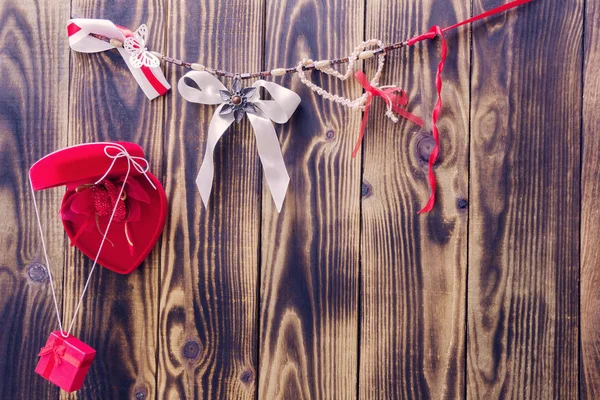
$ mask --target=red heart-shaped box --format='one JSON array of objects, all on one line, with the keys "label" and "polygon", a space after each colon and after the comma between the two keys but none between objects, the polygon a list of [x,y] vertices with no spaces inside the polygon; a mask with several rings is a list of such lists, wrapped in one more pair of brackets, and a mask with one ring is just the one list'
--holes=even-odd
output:
[{"label": "red heart-shaped box", "polygon": [[[109,216],[99,216],[98,209],[91,192],[96,182],[110,170],[105,178],[113,182],[122,182],[130,168],[123,194],[123,203],[136,201],[135,211],[136,217],[135,221],[119,221],[114,218],[109,229],[106,240],[98,257],[98,264],[120,274],[128,274],[134,271],[148,255],[160,237],[166,221],[167,201],[163,186],[154,175],[149,172],[143,173],[129,163],[137,157],[140,166],[145,167],[143,150],[139,145],[126,142],[99,142],[79,145],[65,148],[50,154],[39,160],[29,169],[30,181],[34,191],[66,185],[66,192],[63,198],[61,210],[63,226],[72,244],[79,248],[84,254],[93,260],[96,256],[113,209],[110,205]],[[65,208],[73,207],[76,212],[68,212],[69,217],[65,218]],[[132,203],[128,203],[125,207],[129,219]],[[81,211],[93,211],[93,219]],[[135,158],[124,157],[124,152]],[[119,157],[115,157],[119,152],[123,154]],[[133,197],[133,188],[137,194]],[[135,200],[141,197],[142,201]]]}]

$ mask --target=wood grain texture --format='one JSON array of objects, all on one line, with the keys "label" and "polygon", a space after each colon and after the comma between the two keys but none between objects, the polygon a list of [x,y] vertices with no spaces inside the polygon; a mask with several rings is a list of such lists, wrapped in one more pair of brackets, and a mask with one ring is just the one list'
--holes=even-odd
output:
[{"label": "wood grain texture", "polygon": [[584,86],[583,97],[583,115],[581,201],[581,222],[580,317],[581,331],[580,376],[580,394],[583,399],[595,399],[600,398],[600,238],[600,208],[595,204],[600,196],[600,159],[598,155],[600,151],[600,114],[600,77],[598,65],[600,65],[600,28],[597,23],[600,18],[600,3],[592,1],[586,1],[585,36],[583,82]]},{"label": "wood grain texture", "polygon": [[[56,41],[56,36],[64,31],[61,22],[68,17],[68,5],[51,6],[51,1],[24,0],[20,1],[6,0],[0,7],[0,166],[0,203],[2,207],[0,222],[0,333],[0,398],[7,399],[56,398],[59,391],[33,372],[38,361],[37,353],[57,324],[56,316],[29,186],[28,171],[32,164],[47,153],[65,145],[68,114],[66,99],[68,95],[69,57],[68,44]],[[60,188],[36,193],[47,242],[48,254],[58,291],[61,292],[65,241],[61,224],[55,217],[62,195]]]},{"label": "wood grain texture", "polygon": [[[97,355],[81,390],[69,396],[61,392],[63,398],[154,398],[156,394],[156,368],[160,245],[159,244],[141,266],[130,275],[123,276],[100,267],[96,268],[72,334],[96,349]],[[97,54],[72,53],[70,102],[69,145],[88,142],[117,140],[135,142],[143,148],[153,173],[161,179],[163,165],[162,130],[157,128],[163,125],[164,98],[149,102],[116,50]],[[82,18],[104,18],[134,30],[143,22],[149,26],[148,42],[155,51],[164,51],[164,1],[145,2],[76,0],[72,2],[71,15]],[[67,264],[71,273],[65,275],[65,320],[69,322],[93,262],[72,247],[67,253]],[[60,40],[67,40],[61,33]],[[65,26],[66,20],[59,24]]]},{"label": "wood grain texture", "polygon": [[[390,55],[383,85],[395,84],[406,90],[410,97],[409,110],[426,120],[421,134],[418,126],[401,120],[396,126],[385,117],[385,108],[380,100],[375,100],[368,127],[364,149],[364,181],[370,190],[362,203],[362,244],[361,253],[363,277],[362,291],[360,398],[461,398],[464,392],[465,316],[467,223],[467,212],[456,205],[468,198],[469,47],[467,28],[447,35],[449,53],[443,74],[443,111],[439,124],[442,154],[435,171],[438,181],[439,193],[435,210],[429,215],[416,215],[429,196],[426,175],[426,161],[431,148],[427,149],[431,130],[431,115],[437,96],[435,89],[435,74],[440,58],[439,43],[428,41]],[[376,37],[387,43],[405,39],[426,31],[433,25],[447,26],[470,15],[470,7],[461,1],[406,1],[398,5],[391,2],[373,0],[368,2],[367,19],[367,38]]]},{"label": "wood grain texture", "polygon": [[[167,101],[165,152],[168,156],[165,182],[168,196],[171,200],[171,215],[166,227],[162,262],[159,335],[160,345],[158,387],[164,398],[254,399],[257,353],[257,302],[261,177],[254,136],[247,119],[240,125],[234,124],[220,141],[215,152],[215,171],[214,184],[208,210],[202,204],[195,182],[203,157],[209,123],[216,107],[189,103],[174,92]],[[195,60],[206,65],[236,71],[258,70],[261,66],[264,14],[263,0],[228,0],[216,2],[187,0],[170,4],[167,22],[170,32],[167,41],[167,53],[176,57]],[[185,71],[171,67],[168,77],[174,88]]]},{"label": "wood grain texture", "polygon": [[[439,60],[439,42],[430,41],[390,54],[381,84],[398,84],[410,94],[409,110],[426,119],[423,130],[403,121],[396,125],[385,119],[382,101],[375,98],[362,151],[355,160],[350,155],[360,128],[361,115],[325,101],[303,86],[297,77],[268,78],[300,94],[302,103],[288,124],[276,126],[292,182],[281,214],[276,211],[258,159],[253,131],[247,121],[232,127],[216,148],[214,185],[208,210],[203,207],[194,182],[204,155],[207,127],[216,107],[187,103],[176,91],[177,80],[187,71],[169,64],[164,69],[174,89],[163,98],[148,102],[116,50],[98,54],[70,53],[64,27],[69,17],[106,18],[133,29],[143,22],[150,28],[149,49],[227,70],[250,71],[292,65],[305,56],[318,59],[348,55],[364,38],[379,38],[386,42],[408,38],[436,24],[444,26],[509,0],[476,0],[471,4],[456,0],[211,0],[93,1],[3,0],[0,4],[0,172],[0,399],[88,398],[93,399],[305,399],[520,398],[596,399],[600,397],[600,290],[599,214],[594,202],[600,195],[598,64],[600,60],[599,5],[590,0],[539,0],[515,10],[448,34],[449,57],[444,72],[441,157],[436,168],[440,197],[430,215],[415,214],[429,197],[424,165],[429,149],[430,116],[435,100],[434,74]],[[57,324],[28,185],[27,168],[43,155],[68,145],[99,140],[127,140],[141,144],[169,199],[169,218],[162,238],[142,267],[125,277],[101,268],[96,270],[73,333],[99,351],[82,390],[69,396],[34,373],[38,351]],[[69,322],[92,262],[67,244],[57,213],[64,189],[51,189],[37,193],[61,306]],[[356,97],[363,91],[352,79],[342,83],[312,71],[311,79],[335,93]],[[364,63],[367,76],[375,72],[373,60]]]},{"label": "wood grain texture", "polygon": [[[582,1],[537,1],[502,16],[490,19],[473,30],[471,167],[470,171],[471,195],[469,243],[467,393],[469,398],[550,398],[573,399],[578,397],[578,309],[580,188],[581,76]],[[474,5],[474,14],[490,8],[491,3],[478,1]]]},{"label": "wood grain texture", "polygon": [[[289,123],[278,129],[291,182],[281,215],[277,213],[267,187],[263,191],[263,227],[262,231],[260,368],[259,399],[356,398],[358,355],[358,294],[360,210],[360,158],[352,159],[351,153],[360,125],[360,115],[315,95],[296,78],[288,77],[277,82],[301,95],[302,103]],[[267,68],[294,65],[302,58],[322,59],[350,54],[363,39],[364,1],[283,1],[267,0],[266,21],[265,62]],[[309,77],[327,90],[352,98],[360,96],[362,91],[352,78],[344,83],[314,71]]]}]

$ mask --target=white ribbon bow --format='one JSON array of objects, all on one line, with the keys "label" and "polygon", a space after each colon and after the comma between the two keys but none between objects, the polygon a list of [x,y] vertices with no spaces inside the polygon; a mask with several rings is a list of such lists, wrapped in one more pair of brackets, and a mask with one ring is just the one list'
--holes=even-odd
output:
[{"label": "white ribbon bow", "polygon": [[[252,96],[246,101],[254,106],[254,110],[246,114],[254,130],[260,159],[263,167],[265,177],[278,211],[280,213],[290,179],[286,169],[278,139],[272,122],[280,124],[287,122],[300,103],[300,97],[295,93],[274,83],[258,80],[251,86],[257,88],[264,87],[274,100],[260,100],[259,90],[255,90]],[[178,89],[181,95],[190,102],[213,105],[220,104],[214,113],[209,126],[205,155],[196,182],[203,202],[206,208],[211,193],[214,174],[213,155],[216,145],[229,126],[234,122],[235,116],[233,112],[221,114],[221,110],[228,105],[219,91],[227,91],[226,87],[214,76],[208,72],[192,71],[183,76],[178,83]],[[197,88],[187,84],[185,78],[191,79],[197,84]]]},{"label": "white ribbon bow", "polygon": [[128,37],[135,38],[135,34],[127,29],[116,25],[112,22],[108,20],[94,19],[72,19],[68,21],[67,30],[71,49],[78,52],[91,53],[101,52],[116,48],[126,63],[131,73],[147,97],[151,100],[166,93],[171,87],[164,76],[160,66],[156,66],[140,65],[136,66],[132,65],[130,53],[122,46],[116,47],[110,43],[99,39],[90,34],[94,34],[117,40],[124,43]]},{"label": "white ribbon bow", "polygon": [[[141,174],[143,174],[149,183],[155,190],[157,189],[155,185],[148,175],[149,169],[149,162],[143,157],[132,156],[129,154],[124,146],[118,143],[112,143],[106,145],[104,148],[105,155],[112,160],[111,164],[104,175],[95,182],[96,185],[103,181],[111,172],[114,165],[119,158],[126,158],[128,163],[128,170],[125,176],[124,183],[126,182],[131,171],[132,166]],[[116,154],[111,154],[111,151],[116,151]],[[145,165],[143,166],[139,163],[141,162]]]}]

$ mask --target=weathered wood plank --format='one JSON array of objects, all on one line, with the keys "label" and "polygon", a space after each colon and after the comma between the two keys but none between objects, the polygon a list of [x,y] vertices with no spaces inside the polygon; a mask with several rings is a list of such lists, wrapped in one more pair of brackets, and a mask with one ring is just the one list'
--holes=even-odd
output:
[{"label": "weathered wood plank", "polygon": [[[123,276],[99,267],[95,271],[74,329],[73,334],[97,349],[97,356],[80,391],[69,396],[61,392],[63,398],[138,398],[154,398],[156,394],[156,369],[158,306],[158,293],[160,246],[159,244],[145,261],[133,274]],[[69,145],[88,142],[117,140],[138,143],[144,150],[152,171],[160,180],[163,166],[162,130],[155,128],[163,125],[164,99],[149,101],[134,80],[118,52],[110,51],[99,54],[86,54],[72,53],[69,134]],[[163,12],[164,2],[158,1],[148,4],[144,2],[101,2],[86,0],[72,1],[72,16],[86,18],[105,18],[133,30],[143,23],[149,26],[148,46],[153,50],[163,51],[165,30]],[[93,262],[74,249],[67,251],[67,263],[70,273],[65,275],[65,320],[69,322]],[[66,37],[61,33],[59,39],[66,42]],[[63,27],[66,21],[60,21]]]},{"label": "weathered wood plank", "polygon": [[[277,213],[268,188],[264,184],[261,274],[261,314],[259,399],[333,398],[347,399],[356,397],[358,357],[358,305],[361,160],[351,158],[352,149],[360,124],[360,114],[324,100],[302,85],[298,77],[274,80],[297,92],[302,97],[302,103],[289,123],[278,128],[291,183],[281,214]],[[309,57],[317,60],[347,55],[363,40],[364,2],[355,0],[298,2],[268,0],[266,9],[265,68],[295,65],[302,58]],[[352,79],[343,83],[313,71],[310,77],[327,90],[353,98],[361,96],[361,88]]]},{"label": "weathered wood plank", "polygon": [[[57,398],[58,389],[34,373],[39,349],[44,345],[50,332],[58,326],[29,187],[28,172],[30,166],[47,153],[66,145],[67,141],[69,54],[68,44],[56,39],[64,34],[64,21],[69,15],[68,4],[55,4],[51,1],[26,0],[20,1],[6,0],[0,8],[0,116],[0,201],[3,210],[0,224],[0,327],[0,399],[27,398]],[[61,224],[56,218],[62,195],[61,189],[52,189],[36,193],[47,242],[48,253],[58,292],[61,301],[65,241]]]},{"label": "weathered wood plank", "polygon": [[582,203],[581,216],[581,288],[580,303],[581,337],[580,371],[581,383],[580,389],[581,397],[590,400],[600,398],[600,235],[600,209],[596,204],[600,196],[600,138],[598,134],[600,130],[600,78],[598,67],[600,63],[600,28],[597,23],[600,18],[600,3],[592,1],[586,1],[585,27],[584,68],[583,117],[582,176],[581,183]]},{"label": "weathered wood plank", "polygon": [[[257,301],[261,178],[254,136],[247,121],[232,126],[222,139],[216,149],[214,185],[208,209],[204,208],[194,182],[203,158],[208,126],[216,107],[189,103],[174,92],[167,100],[165,153],[168,157],[166,171],[166,190],[171,202],[171,215],[166,227],[161,271],[159,385],[161,396],[165,398],[254,398],[257,351]],[[264,4],[262,0],[228,0],[216,2],[191,0],[170,3],[167,24],[171,27],[167,42],[167,53],[176,57],[199,62],[212,67],[243,72],[260,68],[263,38],[262,32]],[[171,67],[168,77],[174,88],[185,71]]]},{"label": "weathered wood plank", "polygon": [[[551,398],[572,399],[578,397],[578,311],[580,184],[580,152],[582,15],[583,1],[555,1],[532,2],[513,12],[487,20],[473,31],[471,167],[470,171],[471,195],[469,242],[467,387],[468,398]],[[477,0],[472,13],[477,14],[492,5]]]},{"label": "weathered wood plank", "polygon": [[[431,115],[437,96],[435,89],[435,75],[440,56],[438,42],[425,42],[390,55],[383,84],[397,84],[406,90],[410,97],[409,110],[426,120],[421,134],[418,126],[403,121],[395,125],[385,117],[385,106],[377,99],[371,113],[364,148],[364,183],[366,187],[362,205],[363,214],[361,259],[363,264],[360,385],[360,398],[462,398],[464,391],[466,260],[467,231],[469,101],[469,30],[465,28],[447,35],[449,53],[443,74],[443,114],[438,124],[441,134],[441,156],[436,169],[439,191],[436,207],[431,214],[418,216],[417,212],[426,203],[429,193],[426,177],[426,164],[431,148]],[[378,0],[369,0],[367,15],[367,37],[378,37],[388,44],[426,31],[434,24],[445,26],[469,17],[470,7],[462,1],[407,1],[400,4]]]}]

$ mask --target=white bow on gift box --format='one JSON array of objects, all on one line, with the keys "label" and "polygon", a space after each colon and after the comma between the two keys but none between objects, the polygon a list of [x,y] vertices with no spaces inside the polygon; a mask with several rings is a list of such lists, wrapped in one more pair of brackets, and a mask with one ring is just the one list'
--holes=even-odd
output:
[{"label": "white bow on gift box", "polygon": [[[202,71],[192,71],[183,76],[179,81],[178,88],[181,95],[190,102],[213,105],[219,104],[213,115],[209,127],[205,155],[196,181],[203,203],[207,206],[211,191],[214,175],[213,155],[216,145],[227,129],[235,120],[239,121],[246,114],[254,130],[259,155],[263,168],[265,177],[278,211],[281,211],[282,206],[290,179],[286,169],[278,139],[273,123],[283,124],[287,122],[300,103],[300,97],[295,93],[274,83],[261,80],[256,81],[250,88],[241,89],[239,79],[235,80],[232,93],[212,74]],[[258,87],[263,87],[271,94],[272,100],[261,100]],[[186,78],[194,81],[198,87],[188,85]]]}]

